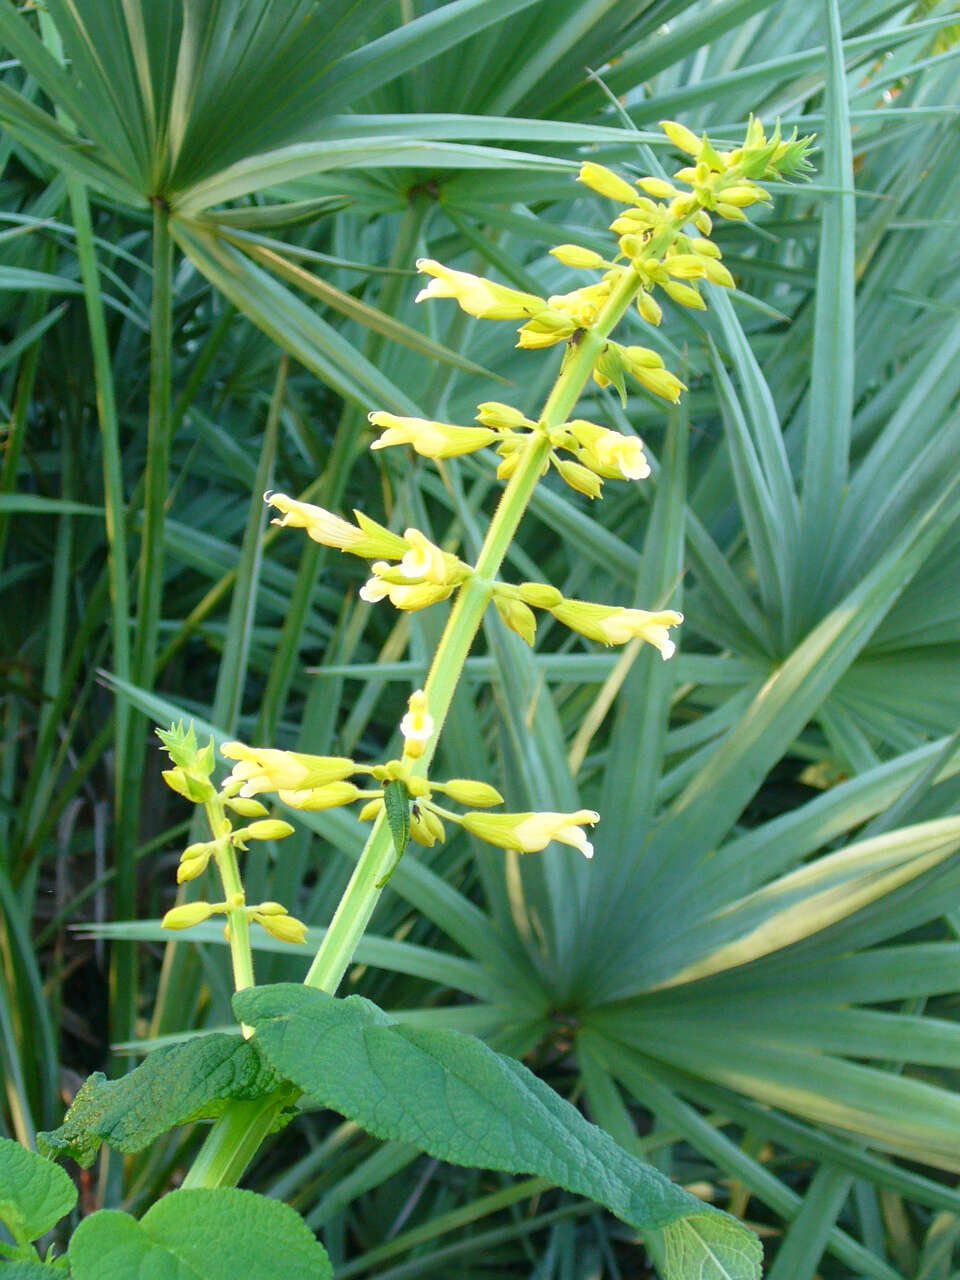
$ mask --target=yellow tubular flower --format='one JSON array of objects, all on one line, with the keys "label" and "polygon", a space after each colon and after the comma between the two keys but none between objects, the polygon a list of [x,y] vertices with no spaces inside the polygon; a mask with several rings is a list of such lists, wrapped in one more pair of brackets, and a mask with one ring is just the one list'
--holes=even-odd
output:
[{"label": "yellow tubular flower", "polygon": [[282,527],[304,528],[313,540],[324,545],[348,551],[365,540],[363,532],[347,521],[318,506],[298,501],[282,493],[268,492],[264,494],[264,501],[282,511],[282,517],[271,522]]},{"label": "yellow tubular flower", "polygon": [[408,528],[404,533],[404,537],[410,548],[401,559],[399,569],[403,577],[412,580],[422,580],[437,585],[445,585],[451,580],[446,558],[442,550],[434,544],[416,528]]},{"label": "yellow tubular flower", "polygon": [[404,754],[415,759],[423,755],[427,743],[434,733],[435,723],[429,712],[426,695],[423,690],[416,690],[409,698],[407,712],[401,720],[400,728],[404,741]]},{"label": "yellow tubular flower", "polygon": [[278,793],[280,801],[292,808],[303,811],[320,811],[353,803],[360,796],[360,789],[350,781],[341,781],[314,788],[295,790],[280,789]]},{"label": "yellow tubular flower", "polygon": [[676,652],[675,644],[669,635],[669,628],[682,624],[683,615],[676,611],[649,612],[644,610],[602,605],[565,598],[560,605],[551,607],[550,611],[560,622],[588,638],[608,646],[623,644],[633,638],[638,637],[657,648],[665,661]]},{"label": "yellow tubular flower", "polygon": [[372,425],[384,428],[381,437],[370,445],[371,449],[377,450],[391,446],[409,444],[422,456],[434,459],[444,459],[473,453],[496,441],[498,437],[496,432],[483,427],[464,427],[439,423],[415,418],[403,418],[384,412],[375,412],[367,415]]},{"label": "yellow tubular flower", "polygon": [[360,512],[355,512],[358,524],[353,525],[323,508],[295,500],[282,493],[274,493],[268,491],[263,499],[283,513],[282,519],[271,522],[283,526],[304,528],[311,539],[321,544],[365,558],[384,556],[398,558],[404,554],[406,548],[402,539]]},{"label": "yellow tubular flower", "polygon": [[433,277],[428,285],[417,294],[416,302],[434,298],[454,298],[466,313],[482,319],[500,320],[511,319],[529,319],[546,306],[545,302],[536,296],[505,287],[468,273],[454,270],[430,259],[419,259],[416,264],[419,271]]},{"label": "yellow tubular flower", "polygon": [[612,431],[606,431],[593,443],[592,450],[604,468],[603,475],[608,478],[620,477],[631,480],[637,480],[649,477],[651,469],[644,453],[642,441],[638,437],[628,436]]},{"label": "yellow tubular flower", "polygon": [[577,848],[588,859],[593,857],[593,847],[582,829],[583,825],[594,825],[599,819],[599,814],[590,810],[582,810],[572,813],[517,813],[511,814],[465,813],[460,820],[464,828],[481,839],[496,846],[522,853],[542,852],[552,840]]},{"label": "yellow tubular flower", "polygon": [[239,742],[227,742],[221,748],[221,754],[229,760],[237,761],[230,775],[231,779],[242,783],[240,794],[245,797],[252,797],[260,793],[284,790],[301,790],[322,786],[345,779],[358,770],[353,760],[341,757],[322,757],[270,748],[251,747]]},{"label": "yellow tubular flower", "polygon": [[[403,585],[394,583],[375,573],[359,591],[359,597],[368,603],[376,603],[388,598],[394,607],[403,611],[417,611],[449,598],[454,589],[453,585],[439,586],[425,582],[412,585]],[[383,570],[392,571],[392,566],[382,565]],[[375,570],[380,566],[374,565]]]}]

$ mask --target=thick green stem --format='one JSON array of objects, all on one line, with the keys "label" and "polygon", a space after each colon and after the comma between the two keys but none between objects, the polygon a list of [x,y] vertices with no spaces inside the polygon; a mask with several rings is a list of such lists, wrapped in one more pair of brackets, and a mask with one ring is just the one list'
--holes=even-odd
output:
[{"label": "thick green stem", "polygon": [[[436,651],[424,687],[435,728],[422,756],[413,763],[413,773],[425,776],[467,658],[491,598],[496,577],[549,456],[551,444],[545,436],[533,436],[496,509],[471,578],[460,591]],[[382,815],[373,829],[304,983],[332,994],[336,991],[382,892],[381,882],[396,856],[388,827]],[[269,1130],[284,1101],[278,1094],[239,1109],[236,1104],[215,1124],[183,1186],[233,1186]],[[606,338],[632,302],[638,286],[638,276],[628,268],[611,295],[595,326],[568,350],[559,375],[539,420],[544,427],[557,426],[568,420],[587,383]]]}]

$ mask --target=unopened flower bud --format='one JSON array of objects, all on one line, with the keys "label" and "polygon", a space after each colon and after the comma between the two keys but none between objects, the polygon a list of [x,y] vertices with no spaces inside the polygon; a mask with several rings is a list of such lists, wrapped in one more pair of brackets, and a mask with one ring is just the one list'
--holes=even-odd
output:
[{"label": "unopened flower bud", "polygon": [[437,788],[457,803],[475,808],[485,808],[503,803],[503,798],[499,791],[491,785],[483,782],[465,779],[452,779]]},{"label": "unopened flower bud", "polygon": [[671,280],[664,283],[663,287],[668,296],[680,305],[693,309],[706,310],[706,305],[695,287],[676,281]]},{"label": "unopened flower bud", "polygon": [[648,322],[658,327],[662,320],[663,312],[658,302],[645,290],[639,290],[636,302],[639,313]]},{"label": "unopened flower bud", "polygon": [[477,420],[488,427],[511,430],[518,429],[532,429],[537,425],[514,407],[498,402],[485,402],[478,405]]},{"label": "unopened flower bud", "polygon": [[307,928],[303,922],[289,915],[262,915],[254,914],[254,918],[268,934],[280,941],[298,945],[305,945]]},{"label": "unopened flower bud", "polygon": [[533,607],[547,609],[560,602],[562,594],[558,589],[548,584],[532,583],[524,583],[519,586],[519,593],[522,600]]},{"label": "unopened flower bud", "polygon": [[637,198],[635,189],[611,170],[601,165],[591,162],[583,162],[577,179],[595,192],[623,204],[634,204]]},{"label": "unopened flower bud", "polygon": [[161,921],[161,927],[170,930],[182,930],[192,927],[209,919],[215,912],[217,908],[207,902],[184,903],[173,908],[166,913]]},{"label": "unopened flower bud", "polygon": [[531,609],[520,600],[498,594],[494,595],[494,604],[501,619],[508,628],[517,634],[532,647],[534,642],[536,631],[536,619]]},{"label": "unopened flower bud", "polygon": [[384,429],[380,438],[372,443],[371,448],[376,450],[395,445],[410,444],[419,455],[433,459],[443,459],[466,455],[477,451],[496,441],[497,433],[483,427],[466,427],[450,425],[416,418],[403,418],[384,412],[375,412],[368,415],[370,423]]},{"label": "unopened flower bud", "polygon": [[638,180],[638,186],[649,195],[657,199],[666,200],[672,199],[681,193],[672,184],[662,179],[653,177],[646,177]]},{"label": "unopened flower bud", "polygon": [[566,266],[582,269],[602,269],[608,265],[604,258],[599,253],[581,246],[570,244],[564,244],[549,250],[550,254]]},{"label": "unopened flower bud", "polygon": [[676,122],[666,120],[660,122],[660,127],[677,148],[695,157],[699,157],[702,147],[702,142],[694,133],[685,126]]},{"label": "unopened flower bud", "polygon": [[466,313],[482,319],[527,319],[545,307],[545,302],[534,295],[523,293],[470,274],[449,268],[431,259],[419,259],[416,264],[419,271],[433,277],[427,286],[418,293],[416,302],[434,298],[454,298]]},{"label": "unopened flower bud", "polygon": [[225,805],[240,816],[246,818],[253,818],[266,817],[269,812],[268,808],[257,800],[237,796],[225,799]]},{"label": "unopened flower bud", "polygon": [[286,821],[275,819],[266,819],[260,821],[256,821],[243,828],[234,831],[232,838],[235,841],[257,840],[262,841],[282,839],[294,833],[294,827]]},{"label": "unopened flower bud", "polygon": [[591,499],[595,499],[601,495],[602,489],[602,480],[589,468],[578,463],[563,459],[554,458],[554,464],[564,481],[574,490],[583,494]]}]

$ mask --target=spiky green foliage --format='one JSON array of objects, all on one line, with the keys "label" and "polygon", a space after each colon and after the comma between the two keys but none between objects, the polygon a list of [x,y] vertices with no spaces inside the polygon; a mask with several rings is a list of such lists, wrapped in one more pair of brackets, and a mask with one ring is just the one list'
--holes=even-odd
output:
[{"label": "spiky green foliage", "polygon": [[[491,367],[537,403],[531,360],[459,316],[413,314],[411,261],[423,252],[541,293],[567,289],[569,276],[544,250],[561,239],[607,248],[595,202],[576,197],[571,178],[581,157],[640,172],[678,159],[650,129],[664,115],[733,140],[751,111],[821,137],[815,181],[778,199],[761,238],[725,227],[719,239],[742,293],[700,317],[672,311],[654,337],[674,366],[685,353],[692,396],[665,434],[652,401],[597,398],[593,419],[644,434],[665,478],[593,509],[567,492],[543,491],[513,553],[516,572],[601,599],[683,604],[684,651],[669,665],[646,653],[609,656],[544,628],[534,654],[493,619],[472,668],[484,681],[458,697],[443,748],[450,776],[507,776],[510,807],[602,810],[591,866],[558,852],[517,867],[469,843],[404,856],[349,985],[419,1024],[468,1028],[534,1065],[620,1140],[769,1231],[769,1276],[950,1276],[957,1150],[958,794],[957,412],[957,46],[937,43],[956,13],[862,0],[793,5],[745,0],[495,0],[316,7],[296,0],[210,5],[47,0],[43,21],[0,0],[2,173],[0,398],[8,425],[0,484],[4,655],[0,1028],[6,1130],[24,1141],[60,1121],[58,1065],[98,1067],[105,956],[65,934],[67,923],[162,916],[153,870],[182,814],[140,781],[148,726],[186,715],[222,734],[322,751],[383,746],[439,622],[433,612],[397,622],[354,602],[350,569],[317,549],[265,535],[258,495],[274,482],[335,508],[382,493],[386,516],[469,548],[496,483],[483,460],[447,463],[446,486],[418,466],[367,458],[367,409],[459,419]],[[627,1273],[636,1250],[610,1221],[534,1182],[510,1185],[413,1164],[414,1154],[308,1116],[252,1173],[254,1186],[293,1200],[325,1238],[339,1276],[534,1274]],[[155,1036],[228,1022],[222,951],[135,951],[158,928],[116,925],[114,1039],[129,1039],[156,996]],[[292,902],[317,927],[328,921],[362,834],[337,812],[301,815],[315,831],[256,863],[249,894]],[[129,1194],[141,1207],[167,1185],[185,1150],[175,1142],[138,1164]],[[265,980],[302,976],[267,938],[258,971]]]}]

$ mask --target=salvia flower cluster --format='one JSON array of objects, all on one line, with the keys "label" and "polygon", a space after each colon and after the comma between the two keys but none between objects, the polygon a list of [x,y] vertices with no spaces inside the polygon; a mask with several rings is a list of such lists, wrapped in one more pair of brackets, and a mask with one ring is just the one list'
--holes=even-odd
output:
[{"label": "salvia flower cluster", "polygon": [[[748,207],[771,198],[758,182],[796,177],[807,170],[810,139],[782,138],[778,126],[768,139],[759,121],[751,119],[742,147],[725,152],[673,121],[661,126],[687,162],[669,180],[648,176],[633,182],[594,162],[583,163],[579,182],[622,207],[611,224],[617,248],[609,259],[587,247],[563,243],[550,251],[562,264],[600,277],[567,293],[540,298],[425,258],[416,265],[429,280],[416,300],[453,299],[468,315],[484,320],[519,322],[518,347],[533,351],[564,344],[564,357],[556,387],[537,418],[509,404],[489,400],[479,404],[474,425],[453,424],[377,411],[368,416],[378,432],[372,450],[408,445],[424,458],[441,461],[493,448],[499,457],[497,474],[509,487],[493,523],[519,520],[528,497],[512,498],[523,474],[536,478],[553,468],[567,485],[594,500],[607,481],[643,482],[651,472],[641,439],[570,414],[587,378],[627,399],[627,378],[669,403],[677,403],[685,386],[651,347],[614,341],[610,333],[631,307],[652,327],[662,321],[661,295],[682,307],[704,309],[703,284],[730,288],[735,283],[711,237],[715,219],[742,220]],[[428,765],[450,696],[431,706],[432,669],[424,690],[413,692],[399,729],[404,748],[398,758],[374,764],[230,742],[220,749],[233,768],[220,790],[213,786],[214,752],[180,729],[161,735],[175,766],[164,775],[173,789],[206,808],[213,838],[183,851],[178,880],[196,879],[213,861],[222,876],[223,901],[184,903],[166,914],[164,926],[178,929],[223,913],[232,942],[252,921],[284,941],[303,941],[304,926],[275,902],[246,905],[235,859],[252,841],[280,839],[292,831],[288,823],[272,818],[257,797],[268,794],[289,809],[317,811],[360,803],[359,821],[389,820],[400,857],[408,836],[427,848],[444,839],[451,824],[497,847],[523,854],[542,850],[555,840],[593,857],[586,830],[600,819],[592,809],[569,813],[491,812],[504,802],[496,788],[479,780],[430,778]],[[666,660],[676,652],[672,633],[684,619],[675,609],[642,609],[566,598],[554,585],[536,582],[510,583],[497,579],[503,549],[472,566],[413,527],[398,535],[357,510],[353,521],[284,494],[270,492],[264,498],[279,514],[274,523],[303,530],[317,543],[359,557],[371,566],[360,597],[404,611],[420,611],[467,589],[495,607],[504,624],[533,645],[539,610],[596,644],[621,645],[635,639],[654,646]]]}]

